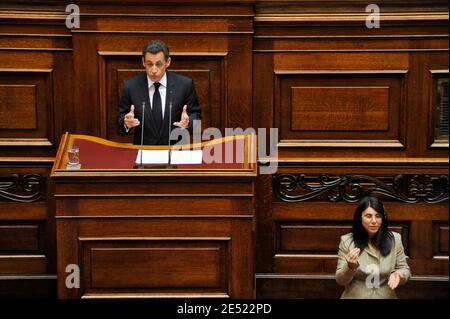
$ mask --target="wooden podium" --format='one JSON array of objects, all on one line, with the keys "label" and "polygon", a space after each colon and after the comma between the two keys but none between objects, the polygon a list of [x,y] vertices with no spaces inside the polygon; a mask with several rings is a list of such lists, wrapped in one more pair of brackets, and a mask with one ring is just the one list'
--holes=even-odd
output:
[{"label": "wooden podium", "polygon": [[[254,298],[254,264],[255,190],[256,164],[250,160],[255,154],[255,136],[241,136],[229,137],[196,146],[205,153],[216,154],[222,149],[223,154],[231,148],[235,153],[232,161],[220,163],[184,164],[174,169],[133,169],[139,148],[152,149],[165,149],[161,147],[120,144],[94,137],[79,135],[70,135],[66,133],[62,139],[51,175],[54,180],[56,209],[58,298],[126,298],[157,297],[197,297]],[[67,149],[73,145],[80,148],[81,169],[67,169]],[[79,288],[74,287],[77,277],[80,283]],[[79,269],[79,278],[74,270]]]}]

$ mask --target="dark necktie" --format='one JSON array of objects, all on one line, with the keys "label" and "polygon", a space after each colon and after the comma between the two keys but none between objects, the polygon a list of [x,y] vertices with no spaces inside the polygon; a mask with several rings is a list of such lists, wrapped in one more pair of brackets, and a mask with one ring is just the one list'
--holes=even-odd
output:
[{"label": "dark necktie", "polygon": [[155,88],[155,91],[153,95],[152,110],[153,117],[156,125],[157,130],[160,131],[162,124],[163,121],[162,116],[162,105],[161,98],[159,90],[161,83],[157,82],[153,84]]}]

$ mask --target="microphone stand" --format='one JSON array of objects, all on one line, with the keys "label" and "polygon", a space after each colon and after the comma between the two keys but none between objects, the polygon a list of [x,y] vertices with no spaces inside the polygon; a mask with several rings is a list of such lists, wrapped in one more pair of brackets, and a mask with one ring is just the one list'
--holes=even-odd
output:
[{"label": "microphone stand", "polygon": [[[145,116],[145,110],[146,102],[144,101],[142,101],[142,115],[141,134],[141,148],[143,145],[144,134]],[[140,149],[140,164],[138,165],[134,165],[133,168],[139,168],[137,169],[145,168],[145,166],[143,164],[143,149]]]},{"label": "microphone stand", "polygon": [[[170,101],[169,104],[169,114],[168,137],[168,164],[166,165],[143,165],[143,149],[140,150],[140,164],[138,165],[134,165],[133,168],[138,169],[177,169],[177,165],[170,165],[171,163],[171,150],[172,152],[170,140],[171,126],[171,121],[172,121],[171,117],[172,101]],[[145,106],[146,104],[144,100],[142,103],[142,115],[141,138],[141,146],[143,146],[144,129],[145,121]]]},{"label": "microphone stand", "polygon": [[175,165],[171,165],[171,156],[172,152],[171,145],[171,138],[170,140],[172,121],[171,117],[172,101],[170,101],[169,104],[169,115],[168,134],[168,164],[166,168],[169,169],[175,169],[178,167]]}]

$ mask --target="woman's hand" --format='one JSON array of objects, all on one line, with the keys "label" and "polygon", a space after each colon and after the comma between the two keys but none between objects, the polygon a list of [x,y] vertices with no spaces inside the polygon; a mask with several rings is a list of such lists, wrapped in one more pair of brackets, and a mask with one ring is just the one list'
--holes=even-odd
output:
[{"label": "woman's hand", "polygon": [[388,285],[393,291],[399,285],[400,281],[403,277],[402,273],[397,271],[396,271],[392,273],[391,274],[388,281]]},{"label": "woman's hand", "polygon": [[359,266],[358,259],[360,251],[360,249],[358,248],[353,248],[350,252],[345,255],[345,258],[350,269],[354,270]]}]

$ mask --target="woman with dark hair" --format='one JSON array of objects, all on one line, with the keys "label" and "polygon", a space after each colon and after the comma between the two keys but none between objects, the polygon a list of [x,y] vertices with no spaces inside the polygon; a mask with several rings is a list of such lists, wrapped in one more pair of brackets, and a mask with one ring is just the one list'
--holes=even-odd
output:
[{"label": "woman with dark hair", "polygon": [[354,214],[352,232],[342,236],[339,247],[336,275],[336,280],[339,285],[346,286],[341,298],[361,298],[365,299],[374,298],[397,298],[394,289],[400,284],[406,283],[410,276],[410,269],[407,263],[400,234],[388,230],[388,219],[381,200],[371,196],[367,196],[362,199],[358,205]]}]

